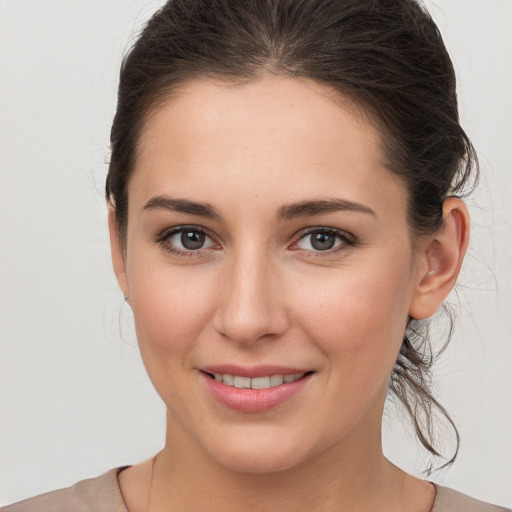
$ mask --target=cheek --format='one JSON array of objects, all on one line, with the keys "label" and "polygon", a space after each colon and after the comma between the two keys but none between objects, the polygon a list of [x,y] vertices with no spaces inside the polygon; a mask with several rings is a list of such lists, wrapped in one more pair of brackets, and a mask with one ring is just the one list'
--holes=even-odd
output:
[{"label": "cheek", "polygon": [[212,315],[213,293],[215,286],[215,277],[199,268],[173,267],[166,264],[157,264],[153,261],[151,265],[137,264],[137,260],[133,259],[134,272],[130,273],[130,290],[133,297],[131,304],[134,315],[138,341],[145,364],[153,366],[158,365],[162,367],[179,362],[186,364],[187,360],[183,356],[192,348],[208,318]]},{"label": "cheek", "polygon": [[342,365],[342,375],[379,372],[383,375],[391,371],[402,342],[408,318],[411,282],[409,261],[401,261],[383,273],[380,265],[363,265],[359,272],[352,268],[341,269],[337,276],[332,276],[324,282],[315,281],[314,288],[306,285],[303,289],[308,290],[295,300],[304,313],[302,319],[304,328],[326,356],[333,368]]},{"label": "cheek", "polygon": [[398,267],[397,271],[378,278],[370,272],[351,272],[325,283],[318,294],[320,301],[307,296],[302,299],[302,310],[306,312],[302,318],[303,329],[324,355],[325,371],[320,374],[325,390],[324,399],[317,404],[316,417],[321,418],[329,416],[335,437],[346,434],[365,417],[373,418],[370,422],[375,425],[380,424],[383,400],[385,396],[388,382],[401,346],[408,316],[408,286],[410,282]]}]

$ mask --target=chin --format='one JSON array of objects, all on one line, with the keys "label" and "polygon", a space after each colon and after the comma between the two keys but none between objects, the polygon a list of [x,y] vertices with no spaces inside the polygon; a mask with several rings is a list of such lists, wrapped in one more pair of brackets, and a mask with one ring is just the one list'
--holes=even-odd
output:
[{"label": "chin", "polygon": [[271,438],[274,436],[263,436],[263,438],[257,438],[246,436],[229,437],[229,443],[226,438],[208,449],[210,456],[219,464],[231,470],[243,473],[260,474],[274,473],[287,470],[298,465],[308,457],[303,441],[298,440],[295,444],[287,435],[287,439]]},{"label": "chin", "polygon": [[217,462],[230,470],[242,473],[255,474],[267,474],[285,471],[297,465],[301,461],[286,455],[278,454],[274,453],[256,454],[258,455],[237,453],[223,454],[217,458]]}]

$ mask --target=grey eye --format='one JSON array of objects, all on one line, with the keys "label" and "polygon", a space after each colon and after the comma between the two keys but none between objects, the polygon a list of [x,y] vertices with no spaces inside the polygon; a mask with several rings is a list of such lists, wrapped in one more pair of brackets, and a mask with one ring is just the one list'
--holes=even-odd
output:
[{"label": "grey eye", "polygon": [[178,249],[191,251],[211,247],[213,244],[212,240],[202,231],[191,229],[183,229],[174,233],[169,239],[172,245],[178,248]]},{"label": "grey eye", "polygon": [[335,248],[343,243],[342,237],[338,233],[326,230],[317,230],[308,233],[300,239],[297,245],[301,249],[319,251],[326,251]]}]

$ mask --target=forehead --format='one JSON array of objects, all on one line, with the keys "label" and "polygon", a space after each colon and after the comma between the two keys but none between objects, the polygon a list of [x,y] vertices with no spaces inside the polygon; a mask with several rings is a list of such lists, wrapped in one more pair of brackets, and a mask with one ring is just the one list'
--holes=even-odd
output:
[{"label": "forehead", "polygon": [[335,191],[354,201],[379,199],[383,192],[394,192],[392,201],[404,203],[405,188],[399,178],[385,169],[379,133],[369,118],[347,98],[326,85],[310,80],[269,75],[248,84],[202,80],[193,81],[181,88],[178,94],[155,110],[146,122],[139,143],[138,161],[129,188],[130,200],[142,200],[167,192],[189,196],[205,194],[217,199],[228,198],[230,190],[241,201],[255,195],[277,202],[302,200],[314,195],[328,195]]}]

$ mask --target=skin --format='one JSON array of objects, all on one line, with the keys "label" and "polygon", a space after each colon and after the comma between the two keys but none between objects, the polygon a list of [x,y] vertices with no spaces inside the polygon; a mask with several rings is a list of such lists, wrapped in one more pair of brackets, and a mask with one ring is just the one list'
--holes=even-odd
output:
[{"label": "skin", "polygon": [[[434,497],[433,487],[395,468],[381,453],[381,419],[387,385],[409,317],[427,318],[437,310],[455,282],[468,241],[468,215],[463,202],[452,197],[444,202],[444,227],[434,235],[415,240],[406,218],[407,189],[399,178],[384,168],[377,129],[354,110],[349,100],[316,82],[268,75],[246,85],[200,80],[187,84],[175,98],[153,114],[142,133],[139,159],[129,184],[129,218],[126,244],[119,240],[114,209],[110,213],[113,264],[120,285],[133,311],[141,354],[149,376],[168,409],[166,446],[158,456],[151,484],[151,461],[129,468],[118,475],[121,491],[130,512],[150,510],[273,510],[430,511]],[[200,371],[203,366],[228,363],[246,366],[271,364],[306,369],[314,372],[303,389],[282,405],[261,413],[236,412],[219,404],[209,394]],[[372,211],[342,210],[279,219],[276,214],[288,203],[342,198]],[[211,204],[221,219],[161,207],[145,208],[151,198],[164,197]],[[179,246],[180,236],[164,235],[182,225],[199,227],[208,233],[205,246],[194,252]],[[340,230],[333,248],[322,252],[313,246],[309,228]],[[185,251],[179,256],[168,248]]]}]

